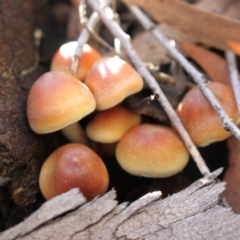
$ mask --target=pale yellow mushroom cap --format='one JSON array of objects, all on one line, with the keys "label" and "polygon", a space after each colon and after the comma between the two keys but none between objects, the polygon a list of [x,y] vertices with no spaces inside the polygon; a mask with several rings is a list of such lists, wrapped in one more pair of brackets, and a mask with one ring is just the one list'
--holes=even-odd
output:
[{"label": "pale yellow mushroom cap", "polygon": [[44,74],[39,78],[36,81],[30,89],[27,102],[27,115],[30,127],[37,133],[41,134],[53,132],[61,129],[69,125],[78,121],[95,110],[96,103],[94,98],[87,86],[69,74],[62,72],[49,72]]},{"label": "pale yellow mushroom cap", "polygon": [[[217,113],[203,95],[201,91],[197,85],[189,91],[184,97],[178,107],[177,112],[186,129],[194,142],[197,146],[202,147],[206,146],[214,142],[221,141],[227,138],[231,135],[231,131],[227,131],[223,128],[223,124]],[[227,86],[220,83],[214,82],[209,82],[207,85],[213,93],[220,104],[235,124],[237,124],[239,120],[239,116],[237,107],[232,89]]]},{"label": "pale yellow mushroom cap", "polygon": [[94,48],[87,44],[86,43],[83,47],[82,52],[79,63],[78,73],[74,74],[69,70],[75,53],[75,50],[77,46],[77,42],[76,41],[72,41],[62,45],[56,52],[53,57],[51,63],[50,70],[53,71],[60,71],[68,73],[73,75],[77,78],[82,81],[86,77],[87,73],[94,63],[101,58],[101,55]]},{"label": "pale yellow mushroom cap", "polygon": [[126,108],[122,106],[115,106],[115,107],[102,111],[98,111],[92,120],[88,124],[86,128],[86,133],[89,138],[97,142],[106,143],[113,143],[119,141],[128,130],[137,125],[141,123],[141,116]]},{"label": "pale yellow mushroom cap", "polygon": [[159,125],[147,124],[141,124],[129,130],[123,137],[119,142],[116,149],[116,157],[118,162],[123,169],[129,173],[134,175],[147,177],[162,178],[171,176],[183,170],[187,163],[189,159],[189,155],[188,151],[183,143],[175,132],[171,128],[165,127]]},{"label": "pale yellow mushroom cap", "polygon": [[142,90],[143,86],[143,79],[135,69],[128,63],[116,56],[114,57],[103,58],[97,61],[89,71],[86,77],[85,82],[86,84],[92,92],[96,100],[96,110],[104,110],[112,107],[123,101],[126,97]]}]

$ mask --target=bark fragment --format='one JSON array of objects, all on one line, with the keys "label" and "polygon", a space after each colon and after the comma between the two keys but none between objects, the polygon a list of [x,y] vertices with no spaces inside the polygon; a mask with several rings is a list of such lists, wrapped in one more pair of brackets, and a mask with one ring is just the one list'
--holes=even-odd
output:
[{"label": "bark fragment", "polygon": [[[222,193],[225,188],[225,183],[220,182],[216,179],[222,170],[218,170],[207,176],[197,181],[186,189],[162,200],[160,198],[160,192],[156,192],[150,193],[130,204],[124,203],[118,205],[115,199],[116,195],[114,189],[103,196],[83,205],[80,199],[79,206],[76,210],[71,210],[60,217],[56,218],[57,214],[53,214],[63,202],[65,198],[69,199],[71,196],[74,202],[80,197],[78,191],[73,190],[60,197],[47,201],[32,217],[32,221],[38,221],[36,216],[40,214],[46,216],[47,205],[51,206],[54,201],[55,208],[48,213],[53,216],[52,222],[47,221],[36,228],[37,224],[30,232],[23,232],[19,235],[13,234],[20,229],[18,226],[8,230],[0,236],[0,240],[25,239],[100,239],[108,240],[113,239],[219,239],[237,239],[240,235],[240,215],[234,214],[230,208],[223,205]],[[25,225],[30,222],[27,218],[21,225],[22,231]],[[50,220],[50,216],[45,219]]]}]

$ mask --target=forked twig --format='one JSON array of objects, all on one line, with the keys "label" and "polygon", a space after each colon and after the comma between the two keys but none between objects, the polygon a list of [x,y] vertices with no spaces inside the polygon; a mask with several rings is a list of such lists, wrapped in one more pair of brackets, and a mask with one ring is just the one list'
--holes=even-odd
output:
[{"label": "forked twig", "polygon": [[196,163],[200,171],[204,175],[211,173],[208,168],[196,147],[192,141],[189,135],[185,129],[181,121],[156,81],[152,76],[144,65],[137,53],[132,46],[129,40],[129,36],[120,28],[118,24],[107,17],[104,12],[101,8],[96,0],[88,0],[89,5],[98,13],[101,19],[106,26],[112,34],[120,40],[129,57],[137,70],[144,78],[146,82],[155,94],[156,93],[160,95],[158,100],[162,106],[178,132],[188,149]]},{"label": "forked twig", "polygon": [[223,109],[213,94],[210,90],[206,85],[207,80],[205,76],[192,66],[182,54],[175,48],[170,45],[168,40],[163,36],[159,30],[151,20],[136,6],[130,5],[129,8],[131,11],[146,30],[150,30],[153,35],[167,50],[174,58],[185,70],[190,75],[201,90],[203,94],[215,110],[219,116],[223,124],[224,129],[231,132],[239,141],[240,139],[240,131],[237,126],[233,123],[229,117]]},{"label": "forked twig", "polygon": [[[91,34],[91,30],[90,32],[89,29],[94,29],[97,24],[98,23],[100,18],[96,12],[94,12],[90,17],[87,23],[86,22],[87,27],[84,27],[77,41],[78,43],[76,48],[75,51],[73,60],[70,66],[70,71],[74,73],[78,73],[78,69],[80,57],[82,53],[83,46],[88,40]],[[106,0],[105,2],[100,5],[102,9],[109,5],[111,1],[112,0]]]}]

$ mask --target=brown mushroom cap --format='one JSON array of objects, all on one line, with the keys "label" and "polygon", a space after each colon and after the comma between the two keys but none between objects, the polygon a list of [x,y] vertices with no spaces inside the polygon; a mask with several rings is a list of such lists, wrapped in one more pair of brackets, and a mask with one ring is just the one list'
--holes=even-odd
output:
[{"label": "brown mushroom cap", "polygon": [[87,199],[90,200],[97,196],[105,193],[108,187],[109,179],[108,173],[106,168],[103,162],[99,156],[89,148],[81,144],[72,143],[63,146],[54,151],[46,160],[43,165],[40,172],[39,181],[40,189],[45,199],[50,199],[73,188],[78,187]]},{"label": "brown mushroom cap", "polygon": [[[70,74],[74,74],[69,70],[70,64],[71,66],[73,55],[74,57],[75,50],[77,46],[77,41],[73,41],[63,44],[57,51],[54,55],[51,62],[50,70],[53,71],[62,71]],[[77,78],[82,81],[86,76],[87,73],[94,63],[101,58],[101,55],[94,48],[87,44],[85,44],[82,50],[82,54],[80,59],[78,73],[73,75]]]},{"label": "brown mushroom cap", "polygon": [[48,133],[56,131],[78,121],[95,110],[95,100],[92,94],[86,85],[81,82],[74,77],[64,72],[48,72],[38,78],[31,88],[28,96],[27,105],[27,113],[29,124],[33,131],[40,134]]},{"label": "brown mushroom cap", "polygon": [[[224,130],[222,122],[216,112],[210,104],[203,95],[198,86],[196,86],[187,93],[178,107],[177,112],[186,129],[194,142],[197,146],[201,147],[206,146],[212,143],[217,141],[221,141],[227,138],[231,135],[231,132]],[[222,107],[233,121],[237,125],[239,117],[237,107],[233,93],[231,88],[220,83],[214,82],[208,82],[207,86],[211,90]]]},{"label": "brown mushroom cap", "polygon": [[102,111],[97,112],[91,122],[89,122],[86,128],[86,133],[89,138],[97,142],[106,143],[113,143],[119,141],[128,130],[137,125],[141,123],[141,116],[126,108],[122,106],[115,106],[115,107]]},{"label": "brown mushroom cap", "polygon": [[119,142],[116,149],[116,157],[118,162],[123,169],[131,174],[139,176],[149,177],[153,177],[162,178],[171,176],[181,171],[185,167],[188,162],[189,154],[185,146],[178,136],[171,128],[165,127],[159,125],[147,124],[141,124],[129,130]]},{"label": "brown mushroom cap", "polygon": [[135,93],[140,91],[143,87],[143,79],[130,64],[119,58],[120,57],[114,56],[116,57],[109,57],[103,58],[97,61],[89,71],[85,79],[86,84],[92,92],[96,100],[96,110],[104,110],[112,107],[116,105],[122,101],[128,96]]}]

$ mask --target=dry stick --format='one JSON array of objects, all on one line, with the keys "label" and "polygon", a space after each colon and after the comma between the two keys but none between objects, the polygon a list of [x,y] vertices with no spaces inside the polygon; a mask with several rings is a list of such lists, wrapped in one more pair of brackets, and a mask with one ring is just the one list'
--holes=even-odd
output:
[{"label": "dry stick", "polygon": [[231,51],[225,51],[225,55],[228,65],[229,72],[232,86],[234,93],[236,102],[237,104],[239,114],[240,112],[240,86],[238,70],[236,61],[235,54]]},{"label": "dry stick", "polygon": [[194,68],[180,52],[175,48],[170,45],[169,42],[161,33],[156,27],[154,23],[149,20],[149,18],[137,7],[132,5],[128,7],[143,26],[146,30],[150,30],[153,35],[167,50],[174,58],[186,71],[192,77],[195,82],[200,88],[203,94],[215,110],[219,116],[223,124],[224,129],[231,132],[239,141],[240,139],[240,131],[236,125],[232,123],[231,119],[229,117],[223,109],[213,94],[210,90],[206,85],[207,81],[206,77]]},{"label": "dry stick", "polygon": [[[84,45],[88,40],[91,34],[89,30],[85,27],[82,31],[77,41],[78,43],[76,48],[75,51],[73,60],[70,66],[70,70],[71,72],[76,73],[78,72],[79,61],[82,54],[82,50]],[[99,21],[99,16],[95,11],[90,17],[88,21],[87,25],[89,29],[94,29],[97,24]],[[109,5],[111,1],[112,0],[107,0],[102,4],[100,5],[102,9]]]},{"label": "dry stick", "polygon": [[102,21],[115,37],[119,38],[123,47],[124,47],[129,57],[134,65],[138,71],[144,78],[146,82],[154,93],[159,93],[159,98],[158,100],[162,106],[175,127],[179,133],[181,137],[188,149],[197,165],[200,171],[204,175],[211,173],[208,168],[188,134],[181,122],[181,121],[164,94],[154,78],[152,76],[144,65],[137,53],[133,48],[129,40],[129,36],[117,25],[118,24],[107,17],[104,12],[99,6],[98,2],[95,0],[88,0],[88,2],[95,12],[96,11],[98,13]]}]

